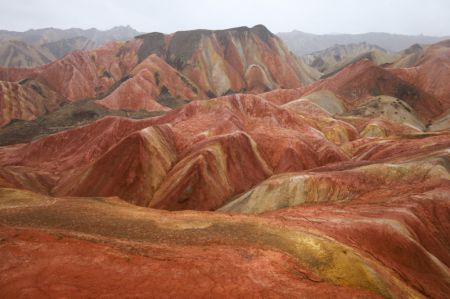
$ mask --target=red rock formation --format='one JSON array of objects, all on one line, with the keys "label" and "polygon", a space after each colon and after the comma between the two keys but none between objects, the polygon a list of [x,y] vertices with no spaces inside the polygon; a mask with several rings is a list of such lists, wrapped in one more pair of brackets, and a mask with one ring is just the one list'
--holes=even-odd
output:
[{"label": "red rock formation", "polygon": [[[380,198],[380,202],[299,206],[259,216],[227,215],[218,213],[192,212],[171,213],[135,207],[111,198],[72,198],[60,199],[12,189],[0,189],[0,232],[2,239],[0,254],[2,270],[0,277],[0,293],[1,297],[74,295],[93,296],[211,296],[244,296],[295,297],[299,295],[309,298],[338,298],[423,297],[444,298],[450,289],[448,280],[449,248],[448,224],[449,202],[441,195],[450,193],[450,185],[415,195]],[[22,265],[25,257],[28,266]]]},{"label": "red rock formation", "polygon": [[[2,227],[1,232],[6,239],[6,245],[0,251],[0,257],[7,262],[4,266],[8,268],[0,278],[1,289],[0,293],[1,297],[17,297],[21,296],[40,297],[78,296],[93,297],[105,296],[134,297],[203,297],[207,296],[224,297],[250,297],[256,294],[273,298],[294,297],[301,293],[304,297],[317,298],[338,297],[344,295],[365,298],[380,298],[376,294],[363,290],[321,282],[321,288],[317,288],[316,276],[310,270],[306,275],[303,267],[298,266],[294,258],[274,250],[244,247],[214,246],[203,247],[197,246],[152,246],[141,249],[139,253],[128,252],[112,244],[98,243],[59,234],[30,229],[14,229]],[[28,259],[31,266],[26,268],[19,266],[17,252]],[[34,279],[11,281],[12,276],[18,277],[26,276]],[[136,245],[130,242],[130,247]],[[34,282],[39,280],[39,286]]]},{"label": "red rock formation", "polygon": [[340,97],[344,99],[348,108],[353,108],[364,102],[365,99],[374,95],[389,95],[400,99],[404,101],[414,108],[418,115],[423,120],[427,120],[432,119],[442,113],[444,108],[438,98],[434,95],[430,94],[416,86],[405,81],[396,76],[390,71],[377,66],[367,60],[362,60],[346,68],[331,78],[317,82],[311,86],[309,92],[323,89],[330,90]]},{"label": "red rock formation", "polygon": [[429,123],[449,109],[449,69],[450,60],[448,43],[444,42],[429,47],[423,56],[412,68],[385,68],[378,66],[367,60],[361,60],[345,68],[334,76],[316,82],[307,86],[291,90],[276,90],[260,95],[268,100],[278,104],[283,104],[300,98],[317,91],[330,91],[343,101],[347,110],[353,109],[365,103],[373,96],[386,95],[398,98],[410,105],[424,123]]},{"label": "red rock formation", "polygon": [[[126,76],[137,63],[136,51],[140,43],[139,39],[125,43],[119,42],[113,42],[95,50],[83,52],[73,52],[60,59],[49,64],[32,69],[0,69],[0,78],[6,81],[33,80],[46,87],[53,96],[41,95],[44,99],[39,101],[54,102],[55,97],[62,98],[72,101],[91,99],[106,93],[112,86],[116,82]],[[41,115],[44,111],[35,111],[34,117]],[[58,107],[53,107],[50,111]],[[26,109],[25,111],[20,113],[27,113]]]},{"label": "red rock formation", "polygon": [[142,109],[150,111],[158,110],[165,111],[170,109],[160,104],[156,101],[161,94],[165,92],[169,95],[177,98],[193,100],[205,96],[200,94],[198,89],[183,76],[157,56],[152,54],[132,70],[130,74],[131,78],[127,80],[109,95],[101,100],[96,102],[100,104],[112,109],[124,109],[137,110]]},{"label": "red rock formation", "polygon": [[220,209],[220,211],[231,211],[247,213],[259,213],[276,210],[286,207],[311,203],[338,202],[365,202],[373,204],[383,201],[387,198],[391,200],[398,197],[402,198],[428,192],[446,186],[450,186],[450,174],[445,164],[445,160],[449,155],[445,153],[438,153],[434,158],[424,158],[409,162],[395,161],[389,158],[378,163],[361,166],[357,164],[349,164],[343,169],[339,167],[334,169],[332,164],[325,169],[319,168],[304,172],[283,174],[271,177],[241,196],[235,199]]},{"label": "red rock formation", "polygon": [[356,128],[359,133],[361,137],[383,137],[403,135],[414,134],[418,134],[423,132],[417,128],[407,125],[398,123],[384,119],[378,118],[363,117],[347,116],[343,116],[338,118],[343,122],[351,124]]},{"label": "red rock formation", "polygon": [[136,120],[114,117],[106,117],[96,122],[71,130],[65,131],[42,138],[27,144],[14,145],[0,148],[0,161],[1,165],[19,165],[54,172],[60,172],[83,166],[96,160],[112,147],[125,137],[133,132],[144,128],[152,124],[153,120]]},{"label": "red rock formation", "polygon": [[[218,97],[230,91],[237,92],[243,90],[251,92],[257,92],[277,88],[294,88],[314,81],[316,77],[312,69],[300,62],[291,54],[278,37],[274,35],[262,25],[258,25],[252,28],[242,27],[226,30],[214,31],[202,30],[179,32],[174,33],[170,40],[163,50],[167,51],[168,61],[189,78],[206,93],[211,93]],[[154,43],[154,34],[141,37]]]},{"label": "red rock formation", "polygon": [[[273,105],[257,96],[245,95],[236,95],[208,101],[196,101],[180,109],[156,118],[138,121],[109,117],[83,127],[42,138],[29,144],[6,147],[0,150],[0,165],[15,165],[21,167],[13,169],[12,182],[18,186],[27,185],[17,181],[22,169],[39,169],[61,178],[57,185],[50,186],[49,191],[64,195],[118,195],[134,203],[156,205],[161,208],[178,209],[186,208],[199,209],[215,209],[231,196],[245,191],[265,178],[273,172],[297,171],[349,159],[347,155],[338,145],[356,139],[357,133],[352,126],[337,120],[308,117],[301,113]],[[169,134],[164,139],[175,146],[172,150],[166,148],[154,157],[157,142],[148,140],[146,131],[136,132],[148,126],[156,126],[170,124]],[[167,161],[161,172],[151,162],[147,168],[145,161]],[[105,172],[117,174],[117,181],[108,176],[103,180],[93,179]],[[159,183],[147,184],[151,177]],[[41,186],[37,182],[32,186]]]},{"label": "red rock formation", "polygon": [[291,101],[299,99],[305,94],[305,90],[309,89],[307,88],[309,87],[302,87],[304,88],[288,89],[278,89],[261,94],[260,95],[260,96],[269,101],[275,104],[279,105],[287,103]]},{"label": "red rock formation", "polygon": [[56,110],[60,104],[64,102],[62,98],[52,91],[46,86],[34,80],[25,80],[19,83],[0,81],[0,126],[7,124],[13,119],[24,120],[31,120],[47,112]]},{"label": "red rock formation", "polygon": [[99,84],[99,78],[97,75],[97,69],[88,52],[74,52],[61,59],[46,65],[22,72],[14,72],[5,76],[7,81],[16,81],[31,78],[45,85],[65,98],[72,101],[96,97],[96,93],[95,89]]},{"label": "red rock formation", "polygon": [[444,277],[448,277],[448,267],[450,260],[448,245],[449,229],[448,215],[450,206],[448,200],[450,189],[448,185],[443,188],[408,197],[400,195],[397,200],[386,201],[379,205],[373,203],[343,206],[339,205],[304,206],[273,213],[273,217],[279,218],[296,225],[309,227],[327,235],[354,248],[358,248],[365,255],[369,255],[387,267],[390,273],[400,273],[404,282],[412,287],[410,297],[415,291],[417,296],[423,296],[431,298],[445,298],[450,290],[450,285]]},{"label": "red rock formation", "polygon": [[[450,291],[449,254],[450,175],[449,166],[450,131],[426,132],[411,107],[425,120],[435,118],[445,106],[443,78],[433,93],[415,77],[410,80],[397,70],[380,68],[367,62],[359,62],[332,77],[299,89],[279,90],[260,95],[230,95],[206,101],[198,100],[158,117],[139,120],[107,117],[90,124],[39,139],[27,144],[0,147],[0,297],[38,296],[114,296],[179,297],[186,296],[245,297],[372,298],[445,298]],[[58,98],[43,82],[53,67],[65,65],[67,74],[86,79],[91,75],[96,84],[82,84],[78,90],[72,83],[50,87],[74,97],[94,90],[94,96],[110,94],[98,102],[112,108],[161,109],[174,99],[160,96],[163,92],[174,98],[201,99],[226,87],[250,87],[255,91],[290,84],[292,69],[281,67],[279,77],[273,78],[275,53],[280,53],[275,39],[257,27],[243,30],[187,33],[145,36],[131,43],[109,45],[90,58],[78,53],[45,68],[30,81],[3,85],[32,92],[36,86]],[[402,94],[409,106],[396,99],[370,96],[378,93],[395,95]],[[256,47],[254,58],[248,56],[243,40]],[[221,210],[214,213],[194,211],[170,212],[150,208],[173,210]],[[87,67],[73,71],[77,58]],[[20,103],[31,102],[24,94]],[[41,113],[30,108],[32,117]],[[424,59],[417,71],[429,63]],[[234,46],[225,47],[231,40]]]},{"label": "red rock formation", "polygon": [[358,160],[365,160],[374,161],[389,158],[397,157],[404,158],[420,154],[425,155],[429,154],[431,152],[450,148],[450,138],[449,131],[444,131],[446,132],[426,135],[415,134],[402,136],[393,136],[389,138],[374,138],[357,140],[352,142],[353,154],[353,159]]},{"label": "red rock formation", "polygon": [[[350,160],[361,161],[376,160],[400,156],[412,156],[448,147],[450,140],[446,132],[430,137],[418,135],[384,138],[359,138],[358,132],[352,125],[329,117],[308,115],[312,106],[276,106],[257,96],[235,95],[209,101],[196,101],[180,109],[156,118],[137,121],[110,117],[80,128],[46,137],[28,144],[0,148],[0,163],[8,170],[2,177],[5,182],[14,186],[63,195],[104,196],[116,195],[138,204],[170,209],[215,209],[233,196],[247,190],[273,173],[305,170]],[[364,124],[355,123],[363,135],[374,136],[368,128],[375,125],[392,135],[396,127],[386,122],[372,122]],[[164,124],[169,125],[162,136],[148,134]],[[30,179],[23,176],[23,172],[40,173],[32,183],[27,183]],[[94,179],[103,173],[115,173],[114,178]]]},{"label": "red rock formation", "polygon": [[450,41],[445,41],[429,46],[417,62],[407,68],[395,68],[390,70],[395,74],[407,82],[421,89],[430,94],[434,95],[440,102],[443,108],[443,111],[450,109],[450,86],[449,82],[450,74]]},{"label": "red rock formation", "polygon": [[[109,150],[91,165],[78,171],[64,179],[53,192],[57,194],[69,194],[79,196],[109,196],[116,195],[138,205],[147,206],[158,188],[177,159],[177,153],[173,141],[172,132],[168,126],[154,126],[130,134]],[[104,173],[117,174],[114,176],[105,176]]]},{"label": "red rock formation", "polygon": [[224,201],[233,195],[246,191],[257,183],[272,174],[271,169],[261,157],[258,151],[256,143],[246,134],[242,132],[237,132],[207,139],[205,142],[199,142],[185,153],[180,160],[167,175],[167,177],[158,189],[149,205],[151,207],[173,210],[184,210],[188,209],[213,210],[223,205]]},{"label": "red rock formation", "polygon": [[49,64],[32,69],[0,69],[0,79],[11,82],[31,78],[47,86],[53,91],[70,101],[89,99],[101,99],[98,103],[112,109],[121,109],[157,111],[164,111],[189,101],[222,95],[227,93],[246,91],[256,93],[276,88],[293,88],[314,81],[316,77],[309,68],[293,56],[278,38],[261,25],[250,28],[245,27],[219,31],[202,30],[198,31],[177,32],[169,36],[156,33],[147,34],[127,42],[112,42],[97,49],[83,52],[73,52],[60,59]]}]

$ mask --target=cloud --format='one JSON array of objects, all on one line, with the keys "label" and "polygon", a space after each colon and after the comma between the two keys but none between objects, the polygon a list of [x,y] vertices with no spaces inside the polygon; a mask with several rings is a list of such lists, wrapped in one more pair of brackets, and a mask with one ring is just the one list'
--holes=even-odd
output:
[{"label": "cloud", "polygon": [[160,0],[156,1],[122,0],[84,0],[72,1],[38,0],[31,1],[25,0],[0,0],[0,28],[21,31],[33,28],[53,27],[62,28],[74,27],[107,29],[117,25],[129,25],[143,32],[156,31],[168,33],[180,30],[186,30],[198,28],[219,29],[246,25],[251,26],[262,23],[274,32],[289,31],[296,29],[307,32],[316,33],[340,32],[344,33],[387,32],[409,34],[450,35],[450,18],[446,15],[450,10],[450,1],[444,0],[369,0],[314,0],[264,0],[254,1],[232,0],[223,1],[201,0]]}]

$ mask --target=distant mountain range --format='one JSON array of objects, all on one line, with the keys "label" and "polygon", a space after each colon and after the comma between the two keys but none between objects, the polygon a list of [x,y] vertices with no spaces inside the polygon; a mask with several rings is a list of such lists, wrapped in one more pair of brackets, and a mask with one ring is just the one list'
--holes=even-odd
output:
[{"label": "distant mountain range", "polygon": [[365,42],[356,44],[336,45],[326,49],[302,56],[302,59],[308,64],[322,73],[323,76],[327,76],[333,74],[351,64],[362,59],[366,59],[370,60],[377,65],[393,62],[400,58],[400,54],[390,52],[378,46],[369,44]]},{"label": "distant mountain range", "polygon": [[93,28],[85,30],[77,28],[65,29],[47,28],[34,30],[33,29],[23,32],[0,30],[0,66],[9,67],[33,67],[48,63],[63,56],[68,53],[77,50],[86,50],[98,47],[108,42],[118,40],[128,40],[141,33],[128,26],[119,26],[104,31]]},{"label": "distant mountain range", "polygon": [[346,34],[328,34],[320,35],[307,33],[296,30],[289,32],[285,32],[277,34],[296,55],[301,56],[332,47],[338,44],[355,44],[364,42],[378,46],[389,51],[396,52],[403,50],[414,44],[430,44],[445,40],[450,38],[449,36],[445,37],[436,37],[420,35],[413,35],[415,36],[397,34],[383,33]]},{"label": "distant mountain range", "polygon": [[107,30],[99,30],[95,28],[87,29],[74,28],[68,29],[47,28],[39,29],[33,29],[23,32],[0,30],[0,41],[9,40],[17,40],[25,42],[32,45],[40,45],[57,41],[81,36],[93,41],[97,46],[113,40],[128,40],[141,33],[129,26],[117,26]]},{"label": "distant mountain range", "polygon": [[[129,26],[117,26],[107,30],[73,28],[69,29],[46,28],[40,29],[33,29],[23,32],[0,30],[0,66],[7,67],[29,68],[45,64],[60,58],[73,51],[78,50],[84,51],[99,47],[110,41],[122,41],[129,40],[142,33]],[[295,30],[291,32],[278,33],[279,37],[283,40],[290,50],[298,56],[303,56],[314,53],[317,58],[316,52],[331,48],[337,45],[344,45],[365,43],[382,48],[390,52],[397,52],[405,49],[414,44],[431,44],[450,38],[450,37],[436,37],[420,35],[414,36],[384,33],[344,34],[334,34],[316,35]]]}]

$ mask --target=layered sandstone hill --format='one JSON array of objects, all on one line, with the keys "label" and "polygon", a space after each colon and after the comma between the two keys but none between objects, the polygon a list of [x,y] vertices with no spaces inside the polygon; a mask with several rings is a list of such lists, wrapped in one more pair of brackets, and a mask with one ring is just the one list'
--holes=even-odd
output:
[{"label": "layered sandstone hill", "polygon": [[[356,138],[358,134],[353,126],[330,117],[311,116],[308,109],[301,113],[296,109],[279,107],[253,95],[234,95],[208,101],[196,101],[180,109],[156,118],[138,121],[110,117],[80,128],[45,137],[28,144],[0,148],[0,163],[5,166],[1,175],[5,180],[18,187],[24,187],[29,183],[39,191],[46,186],[46,193],[83,196],[94,195],[108,196],[116,195],[141,205],[173,209],[214,209],[219,207],[231,196],[245,191],[273,173],[301,170],[349,159],[348,155],[339,146]],[[96,178],[105,171],[119,174],[116,182],[110,177],[100,180]],[[38,170],[39,174],[31,181],[23,176]]]},{"label": "layered sandstone hill", "polygon": [[438,99],[442,106],[444,111],[447,111],[450,107],[450,85],[448,81],[450,77],[450,39],[427,47],[426,49],[417,61],[409,65],[405,68],[394,68],[391,71],[405,81],[416,86],[428,93],[433,95]]},{"label": "layered sandstone hill", "polygon": [[[152,33],[140,36],[128,42],[113,42],[94,50],[82,52],[74,52],[61,59],[47,65],[32,69],[0,69],[0,80],[14,82],[26,79],[34,79],[70,102],[88,99],[99,99],[99,104],[111,109],[119,109],[157,111],[164,111],[181,105],[191,100],[206,99],[230,93],[241,92],[257,93],[278,88],[295,88],[317,80],[318,73],[292,55],[280,40],[263,26],[259,25],[252,28],[242,27],[218,31],[202,30],[179,32],[169,35],[158,33]],[[0,93],[0,103],[4,101],[4,96]]]},{"label": "layered sandstone hill", "polygon": [[326,201],[319,204],[300,205],[270,213],[256,216],[188,211],[175,213],[135,207],[115,198],[55,198],[21,190],[0,188],[1,273],[0,278],[0,296],[5,297],[83,296],[190,297],[214,296],[221,297],[241,297],[264,296],[276,298],[349,298],[445,298],[450,291],[449,276],[449,200],[450,186],[447,182],[438,188],[425,190],[416,189],[415,193],[376,197],[374,202],[351,201],[342,205]]},{"label": "layered sandstone hill", "polygon": [[[424,50],[420,50],[418,56],[410,57],[412,51],[405,51],[402,57],[398,60],[398,64],[394,63],[385,67],[377,66],[366,58],[348,66],[337,74],[304,87],[290,90],[269,92],[261,96],[275,103],[281,104],[301,98],[309,98],[334,115],[339,115],[345,113],[361,114],[362,108],[376,97],[391,96],[400,101],[390,113],[399,114],[394,118],[386,116],[386,119],[404,118],[408,119],[417,118],[426,127],[432,127],[433,122],[444,119],[450,108],[449,93],[450,79],[449,68],[450,58],[449,54],[450,48],[448,42],[445,41],[428,47]],[[377,106],[382,110],[374,111],[368,114],[380,114],[386,106],[380,102]],[[409,116],[405,115],[405,108],[407,113],[413,113]],[[368,112],[367,108],[362,109]],[[440,126],[436,128],[444,128]]]},{"label": "layered sandstone hill", "polygon": [[[237,297],[258,295],[285,298],[300,296],[308,298],[350,297],[373,298],[445,298],[450,290],[449,222],[450,174],[449,164],[450,132],[426,133],[368,115],[369,126],[389,127],[391,134],[371,137],[359,132],[366,120],[360,118],[352,124],[332,117],[330,113],[311,100],[301,99],[278,106],[257,95],[232,95],[208,101],[197,101],[159,117],[141,120],[108,117],[78,128],[45,137],[30,143],[0,148],[0,268],[0,293],[1,297],[78,295],[87,296],[204,296],[209,295]],[[147,207],[172,210],[211,210],[219,208],[217,212],[171,212],[152,209]]]},{"label": "layered sandstone hill", "polygon": [[26,79],[18,82],[10,82],[0,81],[0,126],[4,125],[15,119],[31,120],[36,118],[36,116],[52,111],[57,110],[64,101],[62,97],[44,85],[37,81],[30,79]]},{"label": "layered sandstone hill", "polygon": [[[259,26],[221,31],[180,32],[170,36],[150,34],[125,43],[113,43],[90,52],[78,52],[38,69],[11,69],[1,74],[2,115],[10,119],[30,119],[16,129],[34,130],[26,124],[58,124],[58,117],[70,125],[77,117],[90,120],[52,135],[50,131],[30,142],[0,147],[0,297],[104,296],[109,297],[214,297],[345,298],[446,298],[450,291],[450,134],[447,89],[448,42],[433,45],[398,64],[408,64],[408,68],[380,67],[367,60],[358,61],[331,77],[298,88],[280,89],[259,94],[238,93],[205,100],[223,88],[244,86],[248,92],[261,92],[266,83],[290,88],[290,80],[295,77],[295,62],[273,36]],[[136,119],[108,115],[110,110],[129,109],[165,110],[158,116]],[[276,61],[280,76],[268,77]],[[91,117],[87,109],[98,111],[102,118]],[[266,66],[254,68],[255,60]]]},{"label": "layered sandstone hill", "polygon": [[[418,128],[399,124],[368,115],[362,118],[347,118],[336,119],[311,101],[305,99],[278,106],[254,95],[232,95],[208,101],[196,101],[163,116],[141,120],[132,120],[114,117],[109,117],[82,127],[39,139],[31,143],[0,148],[1,178],[4,186],[29,189],[51,195],[66,196],[116,196],[138,205],[173,210],[193,209],[213,210],[221,207],[237,195],[247,191],[273,174],[319,169],[327,165],[338,165],[357,166],[363,163],[371,164],[398,158],[411,159],[416,155],[430,155],[434,151],[450,147],[450,134],[446,131],[427,135]],[[389,176],[389,167],[380,169],[380,177]],[[374,180],[378,189],[382,185],[379,178]],[[342,196],[349,199],[345,191]],[[401,180],[395,177],[388,180]]]},{"label": "layered sandstone hill", "polygon": [[280,39],[270,32],[262,24],[251,28],[242,27],[226,30],[215,31],[203,30],[177,32],[167,37],[156,32],[138,37],[144,40],[139,52],[140,59],[154,53],[165,57],[169,63],[188,77],[203,91],[212,96],[219,96],[228,92],[239,91],[259,92],[279,88],[292,88],[306,83],[310,83],[317,79],[314,72],[289,52]]}]

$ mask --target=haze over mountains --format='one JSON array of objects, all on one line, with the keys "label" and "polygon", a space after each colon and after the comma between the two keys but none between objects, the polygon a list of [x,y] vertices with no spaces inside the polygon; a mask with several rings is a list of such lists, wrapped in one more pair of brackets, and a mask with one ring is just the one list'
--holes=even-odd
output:
[{"label": "haze over mountains", "polygon": [[[148,33],[70,53],[47,64],[31,68],[0,68],[0,297],[142,297],[395,298],[447,298],[450,290],[450,39],[427,45],[405,45],[406,49],[392,53],[376,43],[340,43],[301,58],[294,55],[282,40],[262,25],[216,30],[178,31],[172,34]],[[60,54],[77,41],[45,40],[46,49]]]},{"label": "haze over mountains", "polygon": [[406,35],[385,33],[379,32],[359,34],[342,34],[338,33],[334,34],[328,34],[320,35],[307,33],[296,30],[289,32],[282,32],[277,34],[296,55],[301,56],[326,49],[336,45],[355,44],[364,42],[370,44],[375,45],[392,52],[397,52],[405,49],[415,44],[430,44],[445,40],[450,38],[449,36],[443,37],[436,37],[420,35]]},{"label": "haze over mountains", "polygon": [[368,59],[378,65],[395,62],[402,54],[390,52],[378,46],[369,44],[364,42],[357,44],[336,45],[332,47],[305,55],[301,57],[305,62],[322,73],[322,77],[329,76],[349,65],[357,61],[364,59]]},{"label": "haze over mountains", "polygon": [[[129,26],[118,26],[104,31],[93,28],[84,30],[79,28],[65,29],[49,28],[30,30],[23,32],[0,30],[0,66],[9,67],[33,67],[41,65],[62,57],[66,54],[76,50],[89,50],[115,40],[123,41],[131,39],[141,33]],[[398,34],[380,33],[352,34],[329,34],[321,35],[306,33],[296,30],[290,32],[282,32],[277,34],[297,56],[302,56],[327,49],[338,45],[357,44],[364,43],[377,46],[390,52],[398,52],[416,44],[432,44],[450,37],[436,37],[419,35],[411,36]]]},{"label": "haze over mountains", "polygon": [[93,28],[85,30],[76,28],[68,29],[46,28],[33,30],[33,29],[23,32],[0,30],[0,66],[9,67],[34,67],[48,63],[62,57],[66,54],[76,50],[88,50],[102,45],[108,42],[118,40],[129,40],[140,33],[129,26],[118,26],[104,31]]}]

